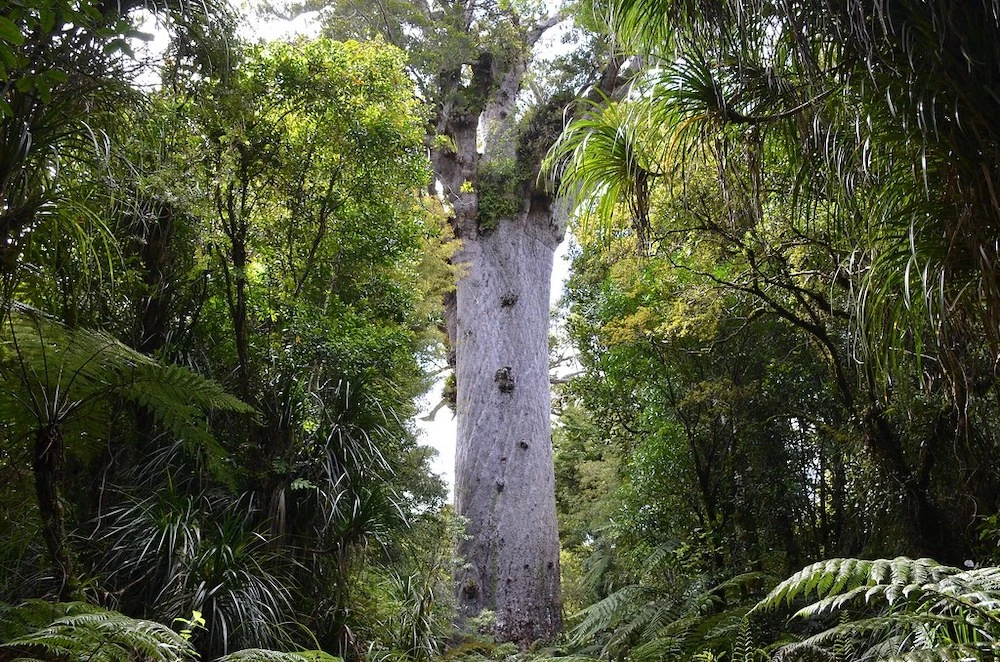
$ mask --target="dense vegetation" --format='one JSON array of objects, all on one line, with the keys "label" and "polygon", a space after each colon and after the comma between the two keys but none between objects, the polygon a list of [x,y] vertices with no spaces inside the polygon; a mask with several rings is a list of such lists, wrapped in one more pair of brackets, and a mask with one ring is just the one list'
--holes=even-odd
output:
[{"label": "dense vegetation", "polygon": [[[987,0],[622,0],[576,6],[580,50],[528,71],[528,51],[550,23],[539,6],[399,3],[292,3],[294,10],[318,9],[327,33],[373,40],[243,43],[234,11],[222,3],[19,0],[0,16],[0,660],[405,660],[526,657],[614,660],[768,660],[992,659],[1000,643],[1000,490],[998,398],[1000,169],[1000,17]],[[555,387],[554,437],[565,635],[533,647],[494,643],[495,614],[485,612],[453,628],[454,547],[465,535],[414,431],[415,398],[431,386],[430,367],[443,351],[443,306],[461,273],[448,219],[475,194],[467,240],[497,234],[497,221],[545,197],[529,161],[548,149],[561,119],[568,124],[550,152],[546,174],[574,203],[572,265],[553,347],[572,358]],[[494,104],[516,115],[517,136],[441,199],[441,173],[476,151],[475,126],[460,147],[445,130],[485,111],[511,71],[523,78],[521,106]],[[138,26],[153,19],[170,40],[165,54],[142,62]],[[602,82],[574,102],[566,91],[596,77]]]},{"label": "dense vegetation", "polygon": [[[421,357],[434,346],[435,300],[449,284],[440,208],[419,193],[429,182],[421,110],[412,96],[402,53],[385,45],[313,41],[257,46],[238,45],[226,15],[192,16],[198,6],[167,7],[161,19],[175,34],[158,86],[147,92],[131,83],[133,60],[118,53],[134,43],[132,20],[103,5],[59,3],[25,5],[3,19],[5,78],[3,185],[4,281],[0,406],[3,416],[0,595],[9,605],[34,596],[88,602],[168,625],[191,622],[189,641],[207,659],[242,648],[318,649],[357,655],[372,641],[367,632],[396,627],[397,607],[434,589],[435,572],[417,573],[440,542],[444,488],[426,469],[431,450],[415,444],[413,397],[425,388]],[[384,597],[371,609],[356,609],[358,583]],[[8,622],[32,623],[38,607],[7,613]],[[69,606],[67,617],[92,613]]]},{"label": "dense vegetation", "polygon": [[[578,350],[584,374],[566,388],[561,451],[567,540],[588,569],[580,603],[605,598],[589,609],[579,635],[592,635],[604,655],[681,657],[686,649],[753,658],[746,641],[774,642],[776,626],[755,619],[736,637],[738,620],[717,628],[758,598],[764,574],[783,578],[809,562],[828,557],[926,556],[954,566],[987,567],[996,561],[998,504],[995,283],[998,170],[994,97],[982,94],[1000,67],[995,46],[1000,27],[987,2],[699,2],[628,0],[615,4],[615,34],[644,59],[630,95],[596,104],[564,134],[557,152],[567,190],[594,193],[582,201],[584,224],[569,291],[568,335]],[[811,659],[880,659],[912,653],[914,660],[987,655],[992,635],[973,630],[996,616],[974,613],[996,596],[993,579],[946,593],[971,592],[961,607],[921,595],[931,584],[934,595],[945,583],[902,560],[898,569],[856,574],[851,562],[806,574],[797,588],[778,590],[767,602],[811,592],[848,592],[814,611],[841,614],[845,627],[786,654]],[[888,592],[888,608],[916,611],[890,626],[869,582],[903,586],[902,599]],[[793,628],[800,637],[834,625],[828,616]],[[691,602],[702,588],[726,583],[705,603]]]}]

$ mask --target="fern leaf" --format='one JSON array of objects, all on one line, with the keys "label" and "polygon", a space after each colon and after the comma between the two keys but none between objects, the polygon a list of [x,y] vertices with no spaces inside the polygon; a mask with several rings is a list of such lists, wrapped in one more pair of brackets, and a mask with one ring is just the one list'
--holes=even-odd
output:
[{"label": "fern leaf", "polygon": [[142,659],[151,662],[177,662],[196,659],[196,654],[189,642],[168,627],[158,623],[130,618],[119,613],[94,607],[81,608],[75,604],[64,609],[69,614],[58,618],[47,625],[0,645],[0,649],[17,654],[27,651],[39,651],[49,655],[71,659],[84,659],[94,662],[119,662],[126,659]]},{"label": "fern leaf", "polygon": [[257,649],[245,649],[217,658],[215,662],[343,662],[342,659],[319,650],[295,652],[294,653],[255,648]]},{"label": "fern leaf", "polygon": [[600,631],[609,628],[612,624],[621,619],[626,607],[644,603],[641,597],[644,591],[640,585],[630,585],[622,588],[596,603],[587,607],[577,614],[584,619],[570,633],[571,641],[576,645],[582,644]]},{"label": "fern leaf", "polygon": [[[185,442],[188,450],[203,457],[212,471],[221,477],[223,450],[209,432],[205,419],[205,412],[216,409],[250,414],[252,408],[227,392],[216,382],[180,366],[163,364],[125,345],[110,335],[99,330],[67,327],[37,311],[21,305],[14,305],[4,328],[0,329],[0,347],[5,350],[0,357],[0,376],[6,388],[0,389],[0,412],[19,406],[22,410],[15,420],[24,420],[33,428],[55,423],[63,426],[72,420],[102,422],[111,404],[121,398],[147,408],[156,420]],[[23,416],[25,407],[29,416]]]},{"label": "fern leaf", "polygon": [[1000,653],[1000,648],[979,648],[963,645],[949,645],[935,648],[909,651],[886,658],[886,662],[972,662],[980,660],[995,659]]},{"label": "fern leaf", "polygon": [[658,636],[636,647],[629,652],[629,659],[635,662],[649,662],[672,659],[681,659],[685,647],[682,639],[674,636]]},{"label": "fern leaf", "polygon": [[100,608],[81,602],[59,602],[55,603],[38,599],[31,599],[17,605],[0,604],[0,641],[6,642],[15,639],[45,626],[62,617],[94,612]]}]

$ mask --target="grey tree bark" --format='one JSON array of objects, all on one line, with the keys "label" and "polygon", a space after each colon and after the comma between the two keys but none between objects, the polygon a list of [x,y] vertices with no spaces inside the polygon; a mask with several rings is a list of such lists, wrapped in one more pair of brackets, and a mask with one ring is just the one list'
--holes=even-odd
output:
[{"label": "grey tree bark", "polygon": [[463,564],[457,578],[460,607],[465,615],[476,615],[484,609],[495,610],[495,632],[503,638],[525,643],[554,636],[561,628],[559,589],[559,545],[555,508],[548,365],[549,293],[554,251],[562,235],[547,204],[499,222],[495,230],[474,238],[467,238],[458,259],[466,271],[458,282],[454,312],[458,431],[455,496],[457,512],[468,520],[465,539],[458,547]]},{"label": "grey tree bark", "polygon": [[[553,199],[535,185],[542,154],[538,137],[545,118],[514,131],[514,107],[533,43],[554,20],[529,29],[519,57],[500,64],[484,53],[463,83],[460,69],[441,74],[443,103],[437,116],[437,134],[449,137],[448,147],[433,152],[434,170],[453,209],[452,226],[463,245],[453,259],[460,273],[455,294],[446,304],[446,323],[456,375],[458,428],[455,496],[457,513],[467,519],[466,536],[456,550],[462,562],[455,579],[461,619],[489,610],[495,612],[493,632],[499,639],[527,643],[551,638],[561,630],[561,605],[559,591],[559,546],[554,493],[548,365],[549,295],[554,252],[563,236],[563,226],[553,209]],[[505,214],[484,220],[482,202],[489,170],[507,172],[512,180],[504,184]]]}]

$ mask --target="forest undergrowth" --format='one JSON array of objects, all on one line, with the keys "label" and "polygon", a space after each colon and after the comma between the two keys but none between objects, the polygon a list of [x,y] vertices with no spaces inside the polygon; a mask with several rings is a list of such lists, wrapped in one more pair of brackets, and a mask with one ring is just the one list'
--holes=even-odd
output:
[{"label": "forest undergrowth", "polygon": [[[0,4],[0,662],[752,662],[1000,659],[1000,13],[992,0],[617,0],[573,3],[557,11],[527,0],[260,2],[258,22],[308,14],[318,34],[274,41],[241,38],[248,18],[224,0],[14,0]],[[440,414],[461,420],[488,447],[464,448],[463,465],[490,464],[452,504],[418,431],[416,400],[444,380]],[[571,274],[549,321],[553,490],[549,486],[549,426],[530,439],[522,392],[545,392],[544,337],[528,370],[527,327],[543,330],[546,260],[569,228]],[[486,311],[500,347],[481,347],[482,363],[462,373],[460,343],[486,328],[470,324],[466,310]],[[494,417],[467,411],[471,380],[495,401]],[[537,520],[494,527],[504,508],[537,509]],[[142,26],[155,25],[164,53],[147,54]],[[460,515],[475,488],[487,522]],[[557,516],[552,542],[528,535]],[[533,587],[533,595],[504,595],[504,584]],[[472,259],[499,254],[494,272]]]}]

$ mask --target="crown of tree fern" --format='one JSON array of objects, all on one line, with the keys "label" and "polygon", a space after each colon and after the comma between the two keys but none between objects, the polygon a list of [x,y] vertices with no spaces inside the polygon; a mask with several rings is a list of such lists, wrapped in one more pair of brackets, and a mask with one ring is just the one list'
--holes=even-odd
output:
[{"label": "crown of tree fern", "polygon": [[125,345],[103,331],[81,328],[69,328],[35,310],[22,306],[15,306],[0,333],[0,376],[6,386],[0,394],[0,411],[10,420],[32,429],[75,422],[83,425],[106,424],[105,409],[119,398],[144,407],[166,428],[185,441],[189,449],[202,448],[209,463],[217,461],[223,454],[206,427],[204,413],[209,410],[224,410],[246,413],[253,412],[251,407],[228,393],[217,383],[181,366],[163,364]]}]

